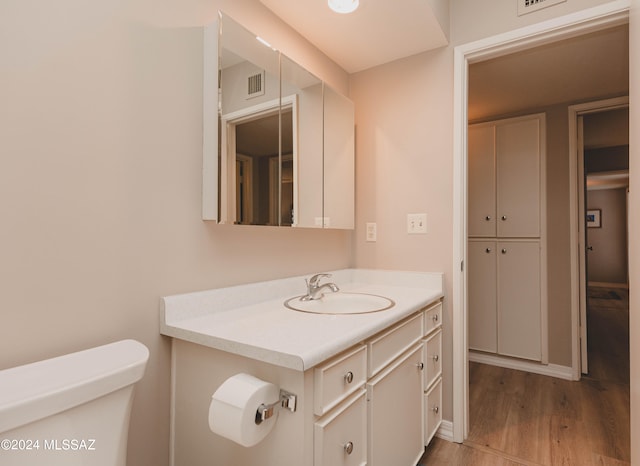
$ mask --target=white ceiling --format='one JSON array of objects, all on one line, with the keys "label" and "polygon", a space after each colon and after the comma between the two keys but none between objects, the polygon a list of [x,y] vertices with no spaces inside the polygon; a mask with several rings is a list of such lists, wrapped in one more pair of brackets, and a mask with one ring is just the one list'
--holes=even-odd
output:
[{"label": "white ceiling", "polygon": [[361,0],[359,9],[349,14],[339,14],[330,10],[327,5],[327,0],[259,0],[268,8],[301,34],[350,74],[401,58],[446,45],[448,41],[428,1],[404,0]]},{"label": "white ceiling", "polygon": [[623,25],[485,61],[469,65],[469,119],[473,120],[515,113],[524,109],[534,109],[562,103],[576,102],[627,94],[629,85],[629,69],[628,60],[629,50],[628,25]]}]

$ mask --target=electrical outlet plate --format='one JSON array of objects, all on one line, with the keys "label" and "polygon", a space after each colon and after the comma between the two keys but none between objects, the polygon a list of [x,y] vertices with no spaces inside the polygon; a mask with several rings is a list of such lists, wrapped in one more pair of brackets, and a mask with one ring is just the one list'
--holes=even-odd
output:
[{"label": "electrical outlet plate", "polygon": [[370,223],[366,223],[366,241],[369,242],[373,242],[377,241],[377,224],[373,222],[368,222]]},{"label": "electrical outlet plate", "polygon": [[426,213],[411,213],[407,215],[407,232],[410,234],[427,234],[427,217]]},{"label": "electrical outlet plate", "polygon": [[517,13],[519,17],[525,14],[540,10],[541,9],[552,6],[557,4],[566,2],[566,0],[518,0],[518,9]]}]

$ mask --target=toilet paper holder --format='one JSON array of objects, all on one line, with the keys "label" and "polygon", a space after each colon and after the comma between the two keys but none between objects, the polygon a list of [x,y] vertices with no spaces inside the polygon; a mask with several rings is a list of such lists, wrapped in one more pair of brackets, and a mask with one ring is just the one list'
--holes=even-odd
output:
[{"label": "toilet paper holder", "polygon": [[285,408],[292,412],[296,412],[297,402],[297,396],[294,394],[280,388],[280,393],[279,400],[270,404],[261,404],[256,411],[255,422],[258,426],[264,421],[275,415],[276,409]]}]

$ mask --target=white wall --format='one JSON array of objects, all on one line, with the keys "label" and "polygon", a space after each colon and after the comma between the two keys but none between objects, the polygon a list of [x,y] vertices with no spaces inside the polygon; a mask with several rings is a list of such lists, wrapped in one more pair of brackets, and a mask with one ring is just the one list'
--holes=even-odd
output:
[{"label": "white wall", "polygon": [[0,369],[124,338],[135,338],[150,347],[151,355],[145,378],[139,385],[133,409],[128,463],[137,466],[160,466],[168,464],[170,341],[159,335],[158,306],[160,296],[350,266],[351,240],[350,232],[219,226],[201,221],[202,76],[202,26],[215,18],[218,7],[256,31],[342,91],[347,91],[348,76],[254,0],[192,0],[134,1],[62,0],[54,3],[31,0],[3,0],[0,4],[0,285],[2,299],[0,334]]}]

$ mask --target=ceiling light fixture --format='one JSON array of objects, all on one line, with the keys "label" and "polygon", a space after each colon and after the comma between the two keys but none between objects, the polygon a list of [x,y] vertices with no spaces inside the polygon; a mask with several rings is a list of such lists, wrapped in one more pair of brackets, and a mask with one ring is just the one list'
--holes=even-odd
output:
[{"label": "ceiling light fixture", "polygon": [[338,13],[344,13],[342,14],[350,13],[354,11],[358,8],[359,4],[359,0],[328,0],[328,4],[330,8],[334,11]]}]

